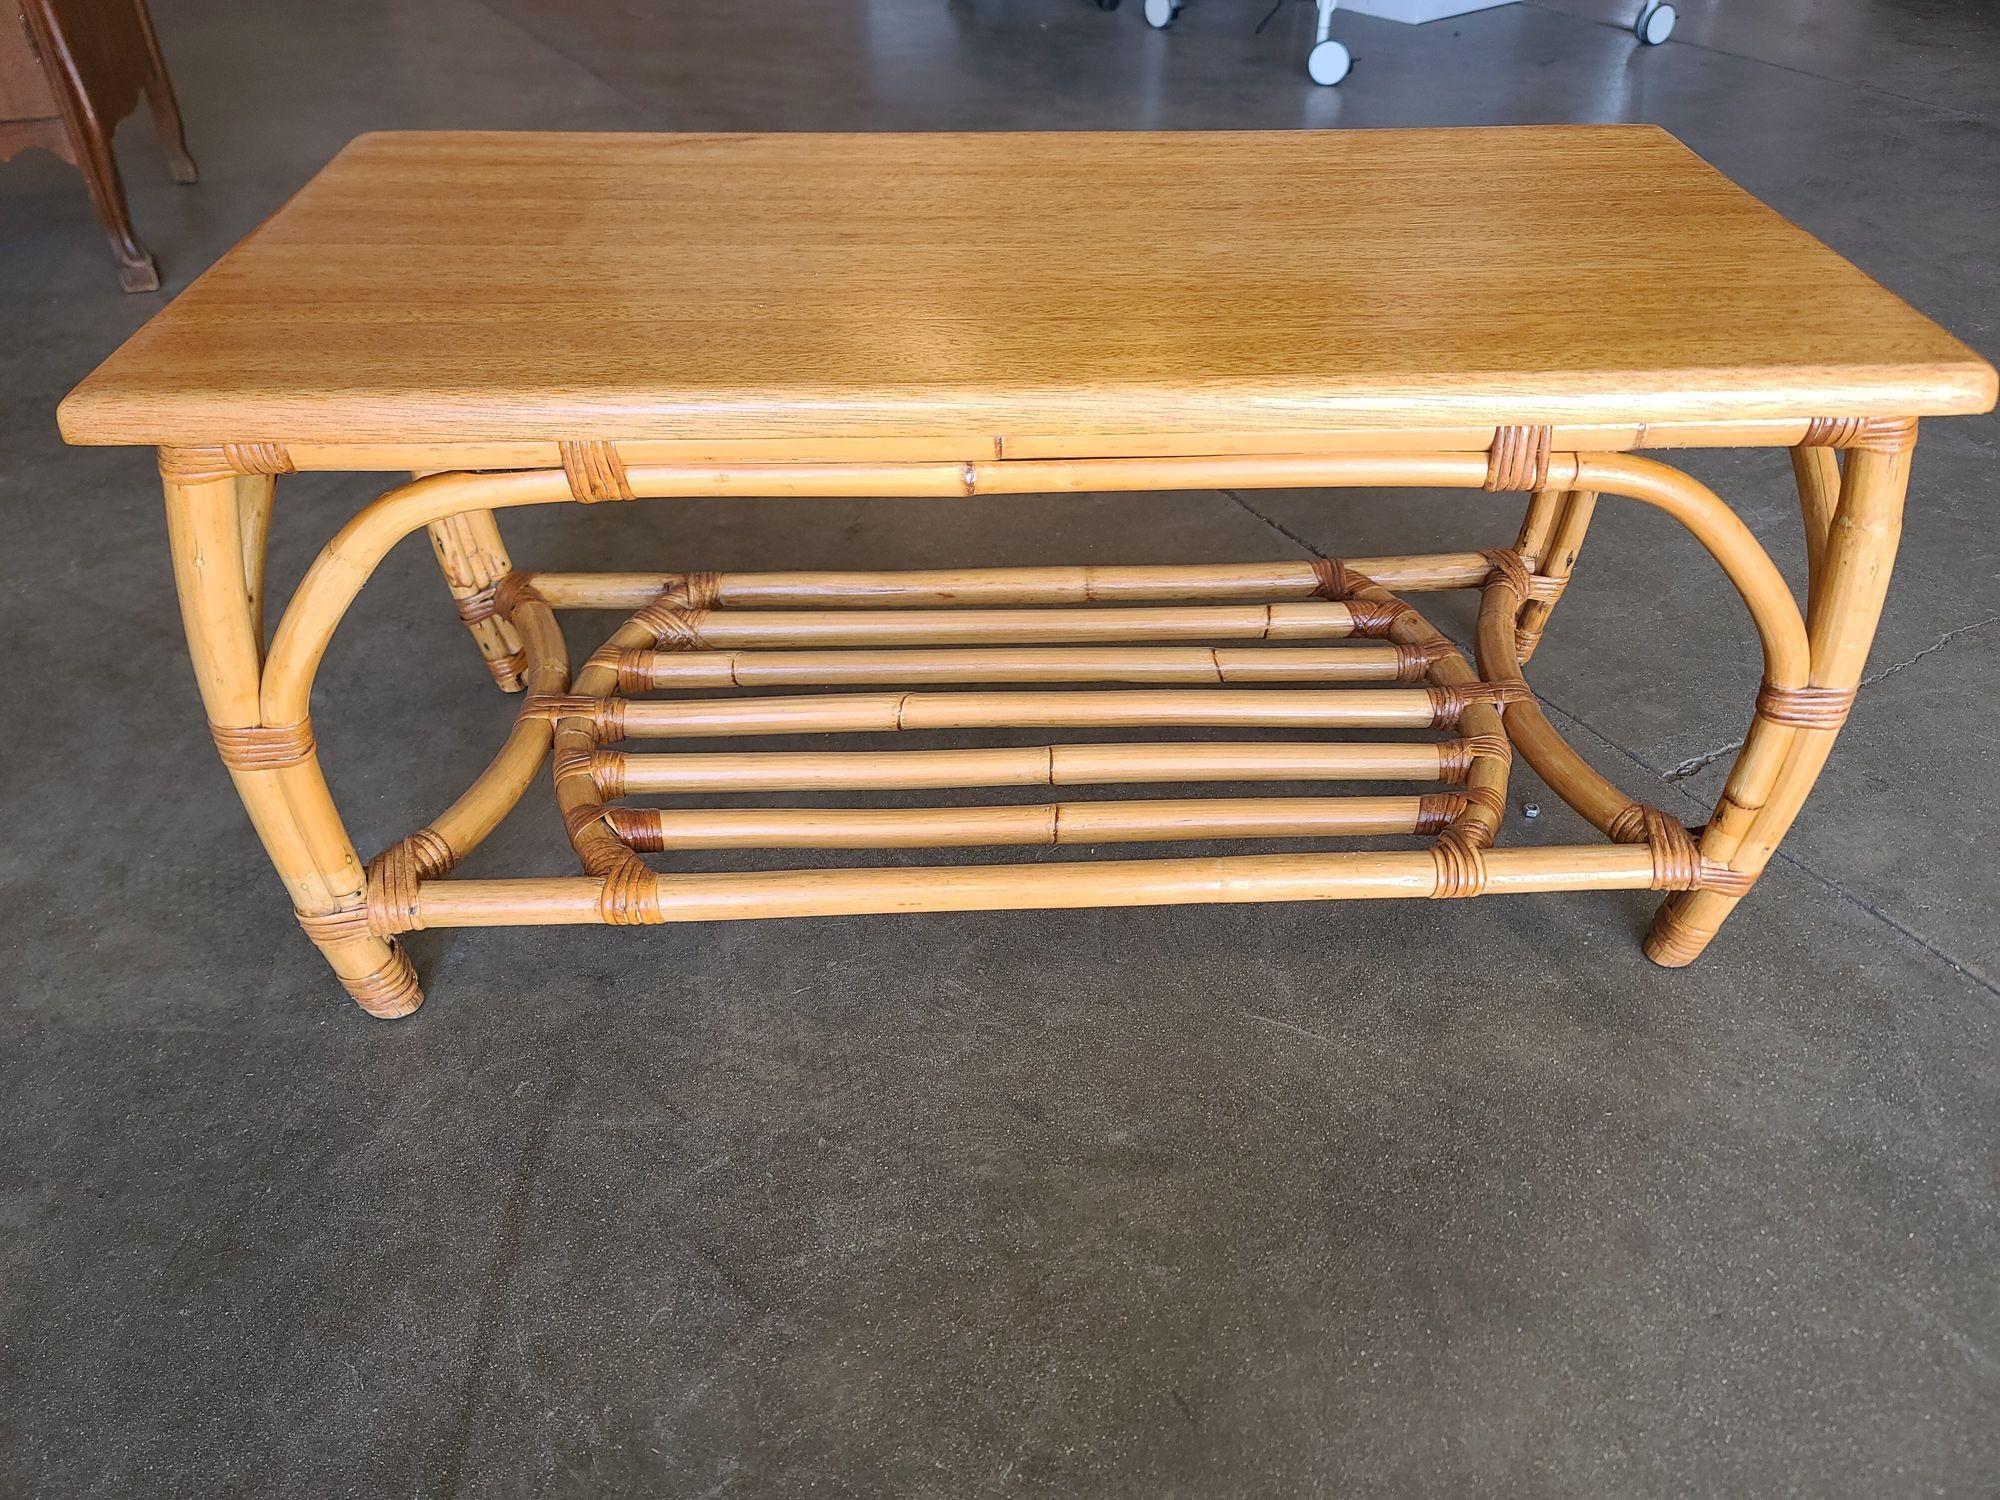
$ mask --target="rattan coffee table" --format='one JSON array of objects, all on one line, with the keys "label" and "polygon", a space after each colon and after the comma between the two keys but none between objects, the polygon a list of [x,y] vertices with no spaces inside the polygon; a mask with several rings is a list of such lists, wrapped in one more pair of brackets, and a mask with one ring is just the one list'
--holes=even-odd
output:
[{"label": "rattan coffee table", "polygon": [[[1340,133],[861,135],[380,134],[357,141],[80,386],[60,410],[70,442],[157,446],[190,651],[215,741],[310,938],[371,1015],[406,1016],[423,998],[397,934],[420,928],[1630,889],[1669,892],[1644,946],[1663,965],[1691,962],[1761,872],[1815,780],[1853,700],[1892,566],[1917,417],[1990,409],[1995,372],[1968,349],[1654,128],[1574,128]],[[702,496],[920,498],[1266,487],[1433,487],[1526,494],[1525,517],[1484,551],[1166,566],[959,567],[922,572],[710,572],[662,550],[607,575],[523,570],[504,549],[495,513],[517,506]],[[1600,496],[1657,506],[1692,532],[1738,592],[1762,651],[1763,680],[1721,802],[1698,832],[1610,783],[1551,728],[1522,673],[1568,580]],[[394,545],[426,528],[472,639],[501,688],[525,695],[496,756],[455,804],[363,865],[322,776],[308,707],[317,666],[348,606]],[[1638,450],[1755,446],[1790,450],[1811,566],[1805,609],[1742,520],[1707,487]],[[265,639],[261,573],[275,477],[315,469],[413,473],[339,526]],[[1064,845],[1297,840],[1295,852],[689,871],[682,851]],[[581,874],[449,879],[547,765]],[[1515,752],[1606,838],[1576,847],[1496,847]],[[1428,623],[1410,597],[1455,588],[1481,595],[1469,654]],[[557,610],[616,610],[627,617],[575,672],[555,620]],[[912,789],[1063,788],[979,805],[911,806]],[[916,748],[855,750],[838,735],[900,733]],[[1068,791],[1140,782],[1181,788],[1174,797]],[[725,797],[722,807],[637,805],[644,795]],[[1399,794],[1300,795],[1345,781]],[[1203,796],[1268,783],[1293,796]]]}]

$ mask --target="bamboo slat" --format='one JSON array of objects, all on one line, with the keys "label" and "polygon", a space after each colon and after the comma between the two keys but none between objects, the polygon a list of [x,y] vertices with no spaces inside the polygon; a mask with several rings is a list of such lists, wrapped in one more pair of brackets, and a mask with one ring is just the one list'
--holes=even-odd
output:
[{"label": "bamboo slat", "polygon": [[764,752],[724,754],[628,754],[604,751],[591,758],[616,795],[816,790],[837,791],[938,789],[1033,785],[1069,786],[1180,782],[1449,781],[1456,750],[1452,742],[1323,743],[1169,743],[1087,744],[936,750]]},{"label": "bamboo slat", "polygon": [[1442,826],[1447,803],[1454,812],[1457,798],[1383,797],[1240,799],[1199,798],[944,808],[775,808],[678,810],[618,807],[608,815],[613,832],[641,851],[735,848],[926,848],[1005,845],[1056,845],[1181,840],[1320,837],[1355,835],[1408,835]]},{"label": "bamboo slat", "polygon": [[991,728],[1222,727],[1313,728],[1429,728],[1438,712],[1430,691],[1420,688],[1357,688],[1339,691],[1214,689],[985,693],[862,693],[754,699],[678,699],[667,702],[619,700],[616,712],[626,737],[638,739]]},{"label": "bamboo slat", "polygon": [[621,691],[777,686],[1069,682],[1293,683],[1317,681],[1386,682],[1411,679],[1410,663],[1422,660],[1390,644],[1357,644],[1328,648],[1141,648],[871,650],[723,652],[628,652],[616,662]]},{"label": "bamboo slat", "polygon": [[[1049,605],[1155,601],[1186,602],[1313,595],[1320,581],[1309,560],[1267,563],[1174,565],[1067,566],[917,570],[890,572],[726,572],[704,575],[715,605],[726,608],[799,606],[932,608],[977,605]],[[685,574],[536,572],[530,576],[535,592],[554,608],[637,609],[686,583]],[[1404,592],[1477,587],[1490,567],[1480,552],[1349,558],[1348,566],[1388,588]]]},{"label": "bamboo slat", "polygon": [[[680,874],[660,877],[658,919],[669,922],[962,911],[1419,897],[1434,894],[1439,874],[1431,852],[1354,852],[1252,855],[1017,865],[842,869],[762,873]],[[420,893],[420,921],[425,928],[603,923],[602,881],[585,877],[427,882]],[[1607,845],[1495,849],[1485,852],[1486,893],[1650,889],[1653,878],[1651,856],[1644,847]]]},{"label": "bamboo slat", "polygon": [[1084,641],[1272,639],[1342,638],[1354,633],[1353,612],[1344,604],[1316,600],[1291,603],[1168,607],[802,611],[685,611],[686,631],[707,648],[832,647],[856,645],[939,645],[955,643],[1047,643]]}]

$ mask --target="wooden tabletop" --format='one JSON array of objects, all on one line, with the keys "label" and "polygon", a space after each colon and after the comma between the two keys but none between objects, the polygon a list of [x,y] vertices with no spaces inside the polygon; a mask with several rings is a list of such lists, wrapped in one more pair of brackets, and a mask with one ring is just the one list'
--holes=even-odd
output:
[{"label": "wooden tabletop", "polygon": [[361,137],[88,378],[60,408],[70,442],[193,445],[244,441],[418,443],[622,439],[1066,435],[1113,452],[1118,433],[1230,433],[1463,423],[1658,422],[1974,412],[1994,405],[1994,370],[1964,345],[1650,126],[1335,132],[722,135],[399,133]]}]

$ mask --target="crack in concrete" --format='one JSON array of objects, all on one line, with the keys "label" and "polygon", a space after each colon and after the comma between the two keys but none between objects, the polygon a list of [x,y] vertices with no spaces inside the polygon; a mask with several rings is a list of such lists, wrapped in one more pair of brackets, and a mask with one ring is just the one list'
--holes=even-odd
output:
[{"label": "crack in concrete", "polygon": [[1788,853],[1781,848],[1773,857],[1773,863],[1782,862],[1819,882],[1832,892],[1855,905],[1945,965],[1994,1000],[2000,1000],[2000,982],[1956,957],[1898,919],[1874,902],[1856,893],[1797,856]]},{"label": "crack in concrete", "polygon": [[1220,492],[1252,517],[1316,558],[1328,560],[1326,555],[1312,543],[1273,517],[1262,512],[1247,502],[1237,490],[1224,488]]},{"label": "crack in concrete", "polygon": [[1664,779],[1669,782],[1678,782],[1694,775],[1708,766],[1741,748],[1744,743],[1744,738],[1738,738],[1719,747],[1679,762],[1665,774]]},{"label": "crack in concrete", "polygon": [[1859,683],[1859,687],[1868,687],[1897,672],[1901,671],[1940,649],[1959,636],[2000,622],[2000,613],[1995,613],[1984,618],[1946,631],[1931,644],[1921,649],[1905,660],[1890,664],[1873,673],[1864,676]]},{"label": "crack in concrete", "polygon": [[[1863,677],[1857,688],[1869,687],[1902,670],[1943,648],[1956,638],[2000,622],[2000,612],[1944,632],[1936,640],[1905,659],[1888,665]],[[1665,779],[1672,782],[1686,779],[1741,747],[1745,741],[1739,737],[1731,742],[1680,762],[1665,774]]]}]

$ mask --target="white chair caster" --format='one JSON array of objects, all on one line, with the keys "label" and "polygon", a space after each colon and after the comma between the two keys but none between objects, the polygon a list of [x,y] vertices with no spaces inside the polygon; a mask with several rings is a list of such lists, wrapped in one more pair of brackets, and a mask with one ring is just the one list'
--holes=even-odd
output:
[{"label": "white chair caster", "polygon": [[1145,0],[1144,15],[1148,24],[1156,29],[1164,29],[1170,26],[1181,9],[1181,0]]},{"label": "white chair caster", "polygon": [[1635,22],[1633,29],[1639,41],[1646,45],[1658,45],[1668,40],[1678,19],[1675,6],[1662,0],[1647,0]]},{"label": "white chair caster", "polygon": [[1314,83],[1330,87],[1339,84],[1350,72],[1352,64],[1351,55],[1347,47],[1337,40],[1328,39],[1317,43],[1308,54],[1308,73]]}]

